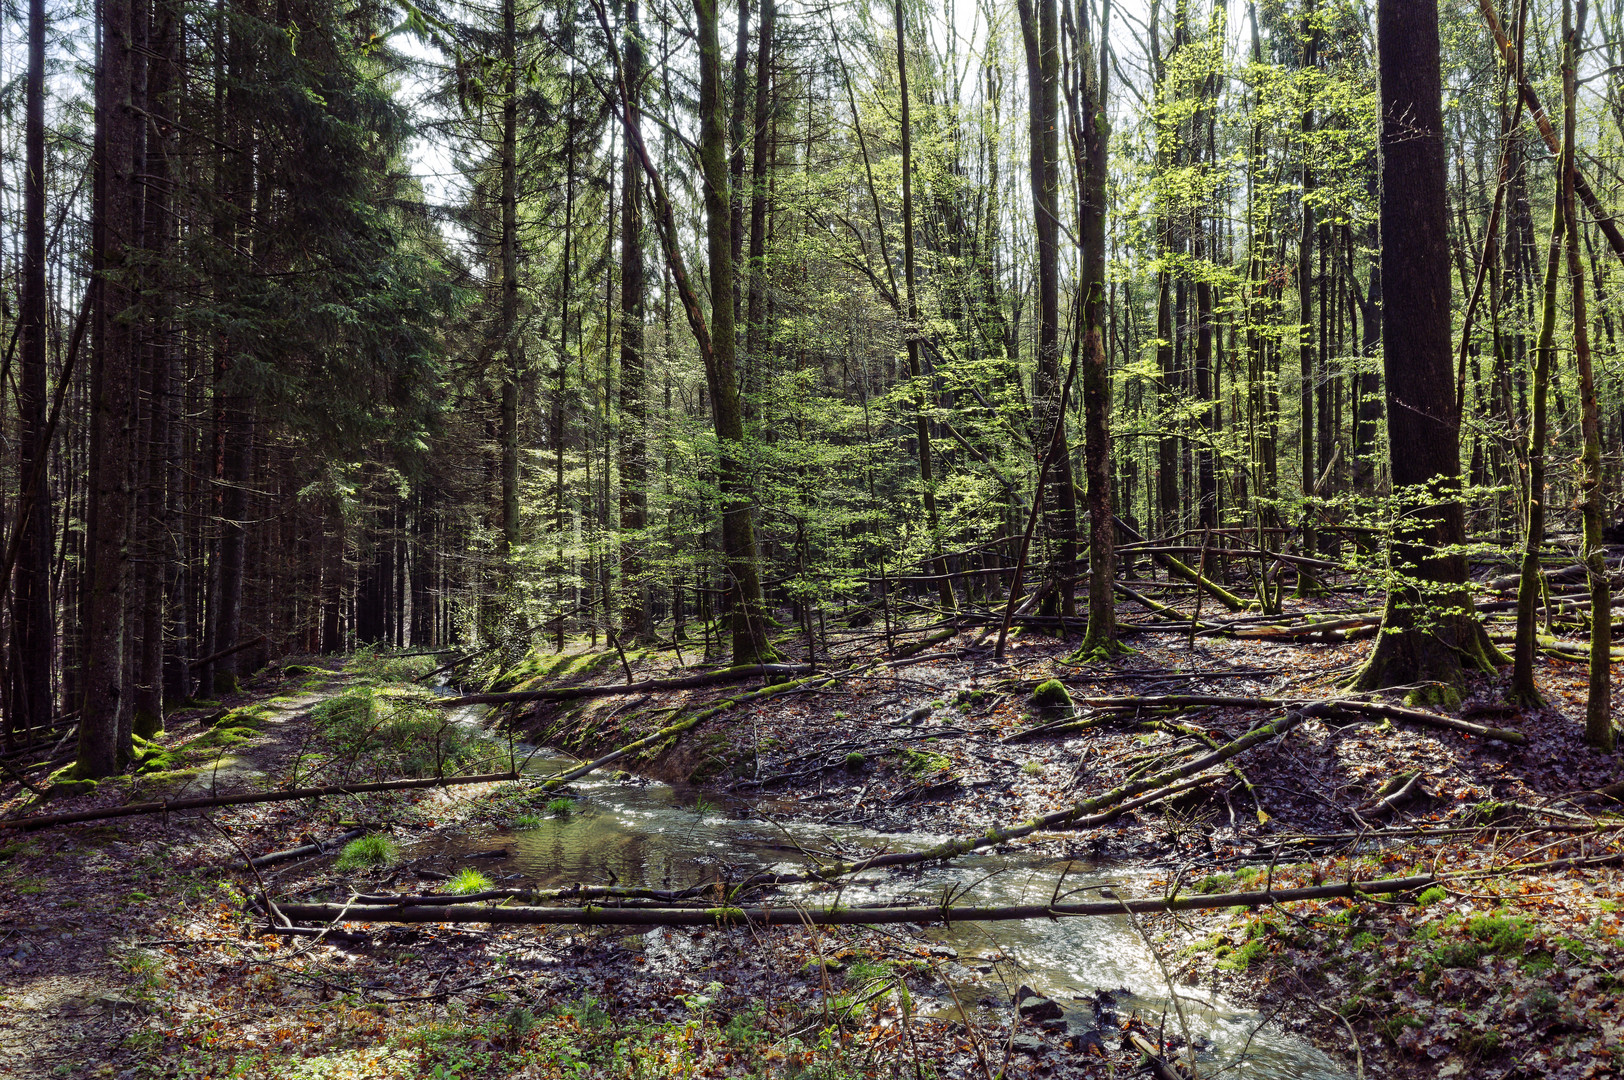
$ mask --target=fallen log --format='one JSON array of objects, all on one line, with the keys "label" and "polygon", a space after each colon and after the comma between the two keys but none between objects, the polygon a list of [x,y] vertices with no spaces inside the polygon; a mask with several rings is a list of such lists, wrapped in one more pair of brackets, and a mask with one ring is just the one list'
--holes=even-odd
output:
[{"label": "fallen log", "polygon": [[1315,701],[1269,697],[1242,697],[1219,695],[1170,694],[1149,696],[1074,698],[1074,704],[1120,711],[1134,709],[1183,709],[1207,707],[1272,708],[1314,707],[1316,715],[1324,716],[1345,713],[1365,714],[1418,725],[1452,730],[1482,738],[1522,745],[1527,744],[1527,736],[1515,730],[1491,727],[1464,720],[1411,708],[1351,698],[1328,699]]},{"label": "fallen log", "polygon": [[[1281,640],[1289,641],[1315,638],[1322,635],[1348,631],[1374,631],[1380,627],[1383,617],[1376,615],[1313,622],[1234,629],[1227,632],[1232,636],[1242,639]],[[1342,633],[1338,640],[1353,640],[1353,634]]]},{"label": "fallen log", "polygon": [[263,634],[256,637],[233,645],[225,649],[204,657],[186,661],[188,668],[195,668],[224,658],[268,642],[268,636]]},{"label": "fallen log", "polygon": [[777,905],[695,907],[521,906],[485,906],[469,903],[442,905],[393,904],[277,903],[277,909],[292,920],[329,923],[474,923],[539,925],[724,926],[735,925],[768,926],[919,924],[1113,916],[1125,913],[1154,914],[1239,907],[1254,908],[1307,900],[1350,899],[1415,891],[1437,884],[1442,878],[1430,875],[1274,890],[1167,898],[1119,899],[1086,902],[989,906],[843,906],[808,908],[788,903]]},{"label": "fallen log", "polygon": [[901,660],[915,655],[935,645],[940,644],[952,639],[959,631],[957,627],[952,627],[916,642],[898,647],[890,656],[893,661]]},{"label": "fallen log", "polygon": [[249,860],[251,866],[258,868],[303,857],[325,854],[335,846],[362,836],[367,831],[363,828],[356,828],[324,841],[318,841],[262,855]]},{"label": "fallen log", "polygon": [[500,773],[413,779],[360,784],[347,784],[275,791],[145,802],[62,814],[0,819],[0,829],[29,830],[88,821],[205,808],[377,792],[512,781],[522,779],[517,771]]},{"label": "fallen log", "polygon": [[1293,709],[1277,720],[1247,732],[1215,751],[1186,763],[1146,778],[1131,781],[1099,796],[1078,802],[1070,807],[1011,826],[989,828],[985,833],[953,839],[923,851],[884,854],[853,862],[836,862],[819,867],[806,875],[812,879],[828,880],[869,869],[949,860],[983,848],[1006,843],[1042,830],[1069,826],[1143,794],[1167,788],[1176,782],[1202,773],[1257,745],[1287,733],[1306,719],[1306,712]]},{"label": "fallen log", "polygon": [[662,741],[685,733],[721,713],[744,703],[792,691],[814,683],[821,685],[834,681],[840,675],[818,675],[794,681],[769,685],[753,692],[726,699],[709,708],[684,718],[649,735],[634,741],[598,758],[546,779],[541,786],[545,789],[555,788]]},{"label": "fallen log", "polygon": [[[1257,602],[1243,600],[1235,594],[1170,555],[1156,554],[1151,556],[1173,575],[1199,586],[1232,611],[1257,610]],[[1117,517],[1113,517],[1116,527],[1137,542],[1144,543],[1146,538]]]},{"label": "fallen log", "polygon": [[733,667],[691,676],[608,685],[557,687],[525,691],[474,694],[434,700],[430,703],[442,707],[522,703],[536,701],[559,701],[706,687],[738,681],[757,676],[794,676],[812,671],[811,666],[767,664]]}]

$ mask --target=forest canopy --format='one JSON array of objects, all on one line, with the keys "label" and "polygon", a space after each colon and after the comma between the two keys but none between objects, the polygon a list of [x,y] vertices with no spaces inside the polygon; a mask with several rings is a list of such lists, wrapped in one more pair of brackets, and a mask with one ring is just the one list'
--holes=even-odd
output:
[{"label": "forest canopy", "polygon": [[[560,3],[103,0],[95,5],[7,9],[0,86],[3,584],[3,701],[8,750],[78,722],[75,776],[117,773],[177,705],[226,693],[273,657],[377,646],[478,654],[493,671],[581,635],[616,647],[659,641],[738,665],[828,659],[830,627],[985,627],[1000,657],[1011,629],[1078,635],[1075,662],[1104,662],[1125,650],[1119,611],[1200,621],[1202,606],[1279,621],[1290,600],[1356,593],[1377,598],[1359,689],[1418,686],[1445,701],[1470,673],[1510,667],[1513,702],[1540,701],[1532,656],[1549,643],[1549,562],[1565,554],[1595,611],[1612,610],[1605,547],[1619,532],[1624,390],[1619,384],[1624,15],[1576,1],[1046,0],[814,5],[763,0],[570,0]],[[1588,618],[1587,740],[1611,750],[1610,618]],[[1515,633],[1485,630],[1474,583],[1514,576]],[[1133,584],[1147,557],[1181,608]]]}]

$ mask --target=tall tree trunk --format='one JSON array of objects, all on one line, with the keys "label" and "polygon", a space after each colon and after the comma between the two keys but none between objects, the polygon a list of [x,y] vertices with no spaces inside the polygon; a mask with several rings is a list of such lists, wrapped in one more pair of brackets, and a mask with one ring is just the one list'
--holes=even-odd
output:
[{"label": "tall tree trunk", "polygon": [[125,316],[137,301],[130,285],[127,238],[135,234],[137,195],[134,159],[137,120],[130,104],[135,40],[131,0],[101,0],[101,54],[96,83],[96,205],[93,224],[93,264],[97,294],[90,402],[89,514],[83,604],[83,692],[76,773],[88,779],[111,775],[130,756],[129,728],[121,726],[121,715],[129,706],[129,677],[125,668],[127,599],[136,390],[133,325]]},{"label": "tall tree trunk", "polygon": [[[1110,655],[1119,651],[1114,613],[1115,537],[1111,477],[1110,419],[1112,395],[1107,344],[1103,336],[1106,265],[1106,229],[1109,125],[1108,116],[1110,0],[1103,0],[1100,31],[1097,39],[1091,34],[1089,0],[1079,0],[1077,12],[1081,40],[1077,49],[1080,89],[1081,156],[1078,185],[1082,270],[1079,286],[1082,295],[1085,464],[1089,518],[1089,604],[1087,629],[1080,653],[1087,655]],[[1098,57],[1097,74],[1091,59]]]},{"label": "tall tree trunk", "polygon": [[1076,540],[1075,489],[1060,403],[1062,392],[1059,331],[1058,186],[1059,80],[1060,52],[1057,0],[1037,0],[1040,8],[1034,13],[1032,0],[1017,0],[1027,63],[1029,90],[1030,174],[1038,264],[1038,334],[1034,395],[1034,449],[1040,460],[1054,437],[1060,445],[1046,479],[1046,490],[1042,497],[1045,531],[1051,543],[1050,571],[1056,586],[1045,606],[1067,618],[1075,615]]},{"label": "tall tree trunk", "polygon": [[895,0],[894,9],[897,39],[897,57],[901,113],[902,193],[905,306],[908,364],[909,374],[914,386],[915,436],[923,500],[941,606],[947,611],[955,608],[955,596],[941,544],[939,514],[935,490],[928,411],[931,394],[920,360],[920,334],[915,251],[915,226],[912,187],[912,139],[905,22],[903,0]]},{"label": "tall tree trunk", "polygon": [[1400,504],[1390,551],[1391,575],[1382,631],[1355,685],[1367,689],[1432,681],[1457,689],[1462,682],[1462,660],[1486,672],[1507,660],[1488,640],[1474,612],[1466,583],[1464,511],[1460,501],[1459,418],[1452,377],[1450,278],[1437,0],[1379,0],[1377,11],[1381,117],[1381,227],[1386,310],[1383,322],[1384,365],[1393,487]]},{"label": "tall tree trunk", "polygon": [[1584,529],[1584,557],[1591,593],[1590,659],[1585,738],[1589,744],[1609,753],[1614,749],[1615,736],[1610,707],[1611,596],[1602,535],[1602,463],[1595,382],[1591,359],[1585,289],[1585,267],[1581,256],[1575,198],[1577,170],[1575,158],[1576,122],[1576,70],[1587,15],[1587,0],[1578,0],[1576,21],[1573,0],[1563,0],[1563,77],[1564,107],[1561,186],[1572,309],[1574,352],[1578,368],[1583,447],[1580,460],[1579,503]]},{"label": "tall tree trunk", "polygon": [[47,289],[45,199],[44,49],[46,20],[44,0],[30,0],[28,19],[28,66],[26,92],[24,207],[23,212],[24,252],[22,272],[20,382],[18,389],[18,543],[13,590],[12,656],[7,737],[49,724],[54,711],[51,684],[55,629],[50,590],[52,551],[51,518],[46,476],[49,448],[45,441],[47,418]]},{"label": "tall tree trunk", "polygon": [[1559,197],[1555,205],[1545,273],[1539,336],[1535,353],[1527,455],[1526,521],[1517,604],[1512,683],[1508,696],[1519,704],[1534,705],[1544,702],[1534,680],[1533,662],[1536,649],[1536,608],[1541,590],[1540,552],[1545,532],[1547,401],[1554,346],[1558,285],[1566,209]]},{"label": "tall tree trunk", "polygon": [[158,0],[151,9],[146,46],[148,69],[145,109],[150,119],[146,126],[142,241],[149,261],[148,275],[154,279],[149,291],[145,354],[149,380],[147,442],[142,454],[146,503],[140,524],[142,539],[143,595],[138,616],[141,621],[133,732],[147,738],[163,726],[165,687],[165,644],[176,596],[169,592],[173,555],[169,536],[175,533],[179,514],[170,485],[171,428],[175,425],[169,293],[166,270],[171,254],[172,215],[170,162],[174,149],[173,101],[178,25],[174,4]]},{"label": "tall tree trunk", "polygon": [[[1302,548],[1305,553],[1313,553],[1317,546],[1312,526],[1314,511],[1310,504],[1314,494],[1317,477],[1315,468],[1314,375],[1315,371],[1313,261],[1315,217],[1311,199],[1315,181],[1310,140],[1314,127],[1314,113],[1310,107],[1301,116],[1302,148],[1301,178],[1302,192],[1301,207],[1302,219],[1298,255],[1297,282],[1299,302],[1299,430],[1301,473],[1301,491],[1304,502]],[[1314,21],[1316,0],[1308,0],[1300,32],[1302,53],[1300,68],[1304,73],[1317,65],[1318,30]],[[1312,591],[1312,580],[1305,572],[1298,570],[1299,593]]]},{"label": "tall tree trunk", "polygon": [[[644,334],[645,306],[645,275],[642,246],[641,171],[630,136],[625,141],[622,177],[620,288],[621,333],[620,352],[619,504],[621,537],[620,577],[621,581],[620,620],[623,635],[636,641],[649,637],[642,531],[647,527],[646,504],[647,469]],[[624,57],[626,98],[623,104],[627,128],[638,129],[644,67],[636,0],[627,0],[625,10]]]},{"label": "tall tree trunk", "polygon": [[505,66],[502,109],[500,203],[501,222],[500,255],[502,271],[500,321],[501,344],[503,359],[500,410],[500,473],[501,527],[500,552],[504,564],[499,588],[507,589],[507,563],[519,541],[519,435],[520,349],[518,340],[517,181],[518,68],[515,0],[502,0],[502,59]]},{"label": "tall tree trunk", "polygon": [[[723,106],[717,0],[694,0],[700,54],[699,87],[700,138],[699,151],[703,175],[711,301],[708,349],[702,345],[719,448],[719,476],[722,501],[722,544],[730,580],[733,653],[734,663],[754,663],[773,652],[767,642],[749,488],[746,472],[743,417],[736,373],[735,295],[726,127]],[[668,256],[676,241],[675,235],[666,237]]]}]

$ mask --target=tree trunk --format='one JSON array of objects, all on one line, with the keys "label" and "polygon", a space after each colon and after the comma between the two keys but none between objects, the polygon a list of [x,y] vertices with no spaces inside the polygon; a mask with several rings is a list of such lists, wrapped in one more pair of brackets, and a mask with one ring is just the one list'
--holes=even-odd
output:
[{"label": "tree trunk", "polygon": [[1355,684],[1364,690],[1433,680],[1458,689],[1463,681],[1462,661],[1488,672],[1507,659],[1489,642],[1473,610],[1466,583],[1464,512],[1460,500],[1459,421],[1452,376],[1450,279],[1437,0],[1380,0],[1377,12],[1382,121],[1381,144],[1382,195],[1380,208],[1385,302],[1383,336],[1389,442],[1394,493],[1400,502],[1390,553],[1391,576],[1381,636]]},{"label": "tree trunk", "polygon": [[[1080,152],[1078,190],[1082,269],[1079,287],[1082,298],[1082,384],[1084,404],[1085,467],[1089,516],[1089,603],[1087,629],[1079,654],[1104,657],[1119,652],[1114,611],[1115,533],[1111,478],[1110,420],[1112,392],[1104,327],[1109,120],[1108,116],[1110,0],[1103,1],[1100,30],[1097,40],[1091,32],[1089,4],[1085,1],[1077,5],[1080,40],[1077,47],[1080,99],[1075,110],[1079,115]],[[1097,52],[1097,73],[1091,61]]]},{"label": "tree trunk", "polygon": [[26,732],[50,724],[54,709],[50,678],[56,634],[50,592],[52,549],[50,502],[46,489],[49,448],[45,440],[47,417],[47,286],[45,204],[44,50],[46,18],[43,0],[30,0],[28,19],[28,65],[26,95],[24,204],[23,211],[24,253],[22,272],[20,382],[18,389],[18,537],[14,579],[11,672],[7,737],[24,732],[23,743],[34,741]]},{"label": "tree trunk", "polygon": [[76,774],[90,779],[111,775],[130,756],[129,730],[120,728],[121,711],[129,706],[129,679],[124,665],[131,509],[131,472],[136,400],[133,325],[124,316],[137,302],[129,281],[127,238],[135,234],[137,195],[134,161],[137,119],[131,108],[133,17],[130,0],[102,0],[102,53],[96,81],[97,204],[93,222],[93,259],[97,297],[91,387],[88,530],[83,603],[83,693]]},{"label": "tree trunk", "polygon": [[[649,637],[642,531],[647,527],[646,504],[647,470],[644,335],[645,303],[645,272],[643,264],[640,169],[631,138],[627,137],[622,168],[620,295],[621,322],[618,468],[620,475],[620,621],[623,635],[634,641]],[[641,85],[644,75],[637,0],[627,0],[625,12],[624,54],[626,97],[623,105],[627,127],[636,128],[640,122]]]},{"label": "tree trunk", "polygon": [[1547,397],[1553,354],[1562,237],[1565,229],[1565,208],[1559,199],[1555,207],[1545,275],[1539,336],[1535,356],[1527,463],[1526,521],[1516,613],[1516,630],[1513,654],[1513,677],[1509,696],[1514,702],[1531,706],[1544,702],[1534,681],[1533,664],[1536,642],[1535,610],[1541,590],[1540,550],[1545,534],[1545,450],[1547,438]]},{"label": "tree trunk", "polygon": [[[755,663],[773,654],[766,638],[750,494],[745,472],[743,418],[736,374],[735,296],[726,130],[723,106],[717,0],[694,0],[700,55],[699,85],[700,149],[706,214],[711,306],[708,342],[701,341],[719,446],[719,476],[722,502],[722,537],[724,557],[731,580],[733,657],[735,664]],[[668,253],[677,240],[673,235],[666,240]]]},{"label": "tree trunk", "polygon": [[1058,192],[1058,157],[1060,45],[1056,0],[1036,0],[1041,7],[1034,13],[1032,0],[1017,0],[1027,62],[1029,91],[1030,182],[1033,201],[1038,270],[1038,335],[1034,392],[1034,449],[1040,459],[1057,431],[1061,446],[1049,470],[1042,517],[1051,548],[1050,571],[1058,576],[1057,587],[1045,607],[1058,605],[1058,613],[1067,618],[1075,615],[1076,520],[1074,483],[1064,428],[1066,418],[1060,411],[1061,384],[1059,327]]},{"label": "tree trunk", "polygon": [[920,361],[920,332],[915,259],[915,225],[912,192],[912,143],[905,22],[903,0],[895,0],[894,9],[896,27],[898,72],[901,116],[903,247],[907,351],[909,375],[914,385],[915,435],[923,502],[933,558],[933,572],[938,578],[939,600],[944,610],[954,610],[956,602],[941,544],[939,512],[936,498],[928,411],[931,392]]},{"label": "tree trunk", "polygon": [[500,477],[501,520],[500,553],[504,562],[498,588],[507,588],[507,563],[519,541],[519,431],[520,351],[517,332],[519,291],[517,252],[517,185],[518,69],[515,0],[502,0],[504,95],[502,106],[500,203],[501,221],[500,254],[502,275],[500,321],[501,346],[504,359],[501,378],[500,425],[499,438],[501,458]]},{"label": "tree trunk", "polygon": [[1576,137],[1576,69],[1586,22],[1587,0],[1578,0],[1575,23],[1572,0],[1563,0],[1564,41],[1563,52],[1564,125],[1561,186],[1572,308],[1574,351],[1578,368],[1583,447],[1580,460],[1579,503],[1584,529],[1584,557],[1591,594],[1590,658],[1585,738],[1589,744],[1611,754],[1616,739],[1610,709],[1611,677],[1610,673],[1611,603],[1602,530],[1602,467],[1597,398],[1589,344],[1585,289],[1585,270],[1580,252],[1575,197],[1577,171],[1574,146]]}]

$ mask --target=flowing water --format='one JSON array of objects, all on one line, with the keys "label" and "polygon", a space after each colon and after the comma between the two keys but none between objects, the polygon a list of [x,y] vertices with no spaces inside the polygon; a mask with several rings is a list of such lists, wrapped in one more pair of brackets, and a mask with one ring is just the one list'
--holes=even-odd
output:
[{"label": "flowing water", "polygon": [[[612,883],[676,889],[724,876],[733,881],[757,869],[791,870],[807,862],[801,851],[841,853],[845,858],[877,850],[918,850],[944,838],[925,834],[886,834],[844,826],[774,825],[774,803],[717,802],[713,794],[642,780],[623,782],[593,773],[572,785],[579,798],[569,815],[544,818],[538,828],[432,841],[438,858],[453,866],[470,856],[504,848],[506,858],[477,861],[493,877],[517,875],[533,886]],[[1165,1012],[1168,1035],[1189,1031],[1203,1075],[1268,1080],[1348,1080],[1348,1072],[1300,1038],[1263,1023],[1264,1017],[1195,988],[1180,988],[1183,1021],[1169,1005],[1168,980],[1131,920],[1124,916],[961,924],[929,928],[926,936],[958,953],[959,996],[965,1002],[1007,1000],[1021,983],[1059,1001],[1074,1032],[1095,1028],[1097,994],[1113,997],[1120,1016],[1136,1009],[1154,1028]],[[971,889],[959,903],[998,904],[1042,902],[1050,897],[1066,863],[988,853],[842,890],[840,902],[906,901],[939,904],[946,890]],[[1146,874],[1110,864],[1068,870],[1065,887],[1095,899],[1099,887],[1111,887],[1128,896],[1150,893]],[[537,755],[528,771],[547,774],[574,762]]]}]

